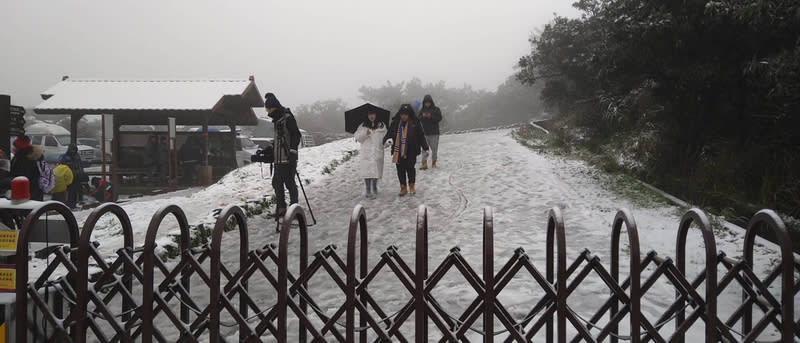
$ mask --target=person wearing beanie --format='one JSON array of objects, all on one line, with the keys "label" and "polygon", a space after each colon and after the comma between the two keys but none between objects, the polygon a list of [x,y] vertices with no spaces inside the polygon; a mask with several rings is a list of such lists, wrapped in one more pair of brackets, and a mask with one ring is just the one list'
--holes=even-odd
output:
[{"label": "person wearing beanie", "polygon": [[301,134],[296,121],[292,113],[288,109],[283,107],[277,98],[273,93],[267,93],[264,100],[265,106],[269,116],[273,121],[275,136],[273,143],[274,162],[275,166],[275,172],[272,178],[272,185],[276,195],[276,208],[275,217],[277,221],[286,213],[287,205],[284,192],[288,190],[290,197],[289,204],[294,204],[298,202],[298,190],[295,181],[295,177],[297,170],[298,152],[298,148],[301,141]]},{"label": "person wearing beanie", "polygon": [[29,136],[20,136],[13,143],[14,156],[11,162],[10,171],[12,177],[24,176],[29,180],[30,200],[43,201],[44,193],[40,188],[38,180],[40,176],[39,163],[43,163],[43,152],[40,146],[32,146]]},{"label": "person wearing beanie", "polygon": [[68,166],[73,176],[74,180],[67,188],[67,192],[68,198],[66,202],[66,205],[71,208],[75,208],[80,200],[83,198],[83,192],[81,184],[88,181],[88,177],[84,172],[82,159],[78,153],[78,148],[76,144],[69,144],[68,147],[67,152],[59,157],[59,164]]},{"label": "person wearing beanie", "polygon": [[[431,165],[432,169],[437,167],[438,150],[439,137],[440,133],[439,124],[442,120],[441,110],[436,106],[431,95],[425,95],[422,103],[422,107],[420,110],[420,121],[423,127],[426,139],[432,152],[431,157],[432,162]],[[424,158],[420,169],[425,171],[428,167],[427,162],[427,158]]]},{"label": "person wearing beanie", "polygon": [[423,129],[416,117],[413,109],[410,104],[403,104],[395,115],[389,128],[383,140],[385,147],[392,147],[392,162],[396,164],[397,173],[401,188],[399,196],[416,193],[415,185],[416,177],[415,165],[417,156],[424,149],[423,158],[426,158],[429,147],[424,135]]}]

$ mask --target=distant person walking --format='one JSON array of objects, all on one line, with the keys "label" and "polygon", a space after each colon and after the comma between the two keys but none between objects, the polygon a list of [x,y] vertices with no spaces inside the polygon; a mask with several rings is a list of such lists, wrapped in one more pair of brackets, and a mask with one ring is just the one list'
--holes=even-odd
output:
[{"label": "distant person walking", "polygon": [[265,96],[265,107],[269,116],[273,122],[275,135],[273,146],[275,173],[272,178],[272,185],[276,195],[276,218],[280,218],[286,213],[287,205],[285,198],[285,191],[288,190],[290,196],[290,200],[289,204],[294,204],[298,202],[298,190],[295,181],[295,176],[297,172],[298,150],[301,140],[301,135],[296,120],[292,114],[288,109],[284,108],[273,93],[267,93]]},{"label": "distant person walking", "polygon": [[84,171],[82,161],[78,153],[78,148],[76,144],[69,144],[66,153],[61,155],[59,158],[59,163],[68,166],[72,172],[73,180],[67,187],[68,198],[66,205],[71,208],[76,208],[78,201],[82,199],[82,189],[81,184],[84,182],[88,182],[88,178]]},{"label": "distant person walking", "polygon": [[382,177],[384,160],[383,139],[387,133],[387,129],[384,123],[377,120],[377,114],[373,112],[367,114],[367,120],[359,126],[354,135],[356,141],[361,144],[359,155],[360,157],[360,174],[365,179],[366,192],[365,196],[368,198],[375,198],[378,193],[377,183]]},{"label": "distant person walking", "polygon": [[43,201],[44,192],[41,190],[39,182],[40,175],[40,168],[39,164],[43,163],[43,152],[41,147],[37,145],[35,146],[31,145],[31,139],[27,136],[23,136],[17,138],[13,143],[13,150],[15,155],[11,161],[11,166],[10,171],[12,177],[25,176],[29,181],[30,200]]},{"label": "distant person walking", "polygon": [[[432,152],[431,157],[432,162],[430,167],[435,168],[437,167],[438,150],[440,131],[439,124],[442,120],[442,114],[440,109],[435,104],[431,95],[425,95],[422,103],[422,107],[420,111],[420,121],[423,127],[426,140],[429,145]],[[428,169],[427,158],[423,158],[422,164],[420,169],[424,170]]]},{"label": "distant person walking", "polygon": [[423,159],[426,159],[429,147],[419,122],[416,118],[413,109],[410,104],[403,104],[393,119],[384,139],[385,146],[392,146],[392,162],[396,164],[397,172],[401,188],[399,196],[403,196],[409,193],[416,194],[415,184],[416,178],[415,164],[417,155],[424,149]]}]

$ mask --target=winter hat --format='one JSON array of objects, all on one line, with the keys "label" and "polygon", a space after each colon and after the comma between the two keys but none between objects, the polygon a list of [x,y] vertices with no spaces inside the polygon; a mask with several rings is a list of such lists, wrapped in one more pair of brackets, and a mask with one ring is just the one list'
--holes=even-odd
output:
[{"label": "winter hat", "polygon": [[273,93],[266,93],[264,102],[265,104],[265,108],[281,108],[282,106],[278,99],[276,97]]},{"label": "winter hat", "polygon": [[32,147],[30,139],[28,136],[21,136],[16,139],[13,143],[14,150],[13,148],[13,150],[15,153],[24,149]]},{"label": "winter hat", "polygon": [[411,105],[409,104],[402,104],[400,108],[397,113],[399,115],[404,113],[410,115],[408,116],[413,116],[416,114],[415,113]]}]

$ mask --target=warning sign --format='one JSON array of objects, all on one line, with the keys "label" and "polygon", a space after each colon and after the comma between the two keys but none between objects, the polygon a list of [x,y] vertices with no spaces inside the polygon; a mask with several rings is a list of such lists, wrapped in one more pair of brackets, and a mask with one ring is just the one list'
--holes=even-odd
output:
[{"label": "warning sign", "polygon": [[0,251],[10,251],[15,252],[17,248],[18,231],[10,230],[0,230]]},{"label": "warning sign", "polygon": [[15,288],[15,281],[16,271],[14,265],[0,265],[0,292],[14,292]]}]

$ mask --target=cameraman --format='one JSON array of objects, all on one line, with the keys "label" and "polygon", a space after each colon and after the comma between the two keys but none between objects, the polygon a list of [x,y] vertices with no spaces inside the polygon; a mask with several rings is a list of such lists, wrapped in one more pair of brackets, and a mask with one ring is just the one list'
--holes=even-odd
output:
[{"label": "cameraman", "polygon": [[283,107],[273,93],[267,93],[265,96],[265,107],[269,116],[273,121],[275,132],[275,137],[273,146],[275,169],[275,173],[272,178],[272,185],[276,194],[276,218],[282,217],[286,212],[287,205],[285,199],[285,192],[284,185],[288,189],[290,196],[290,204],[294,204],[298,202],[298,190],[295,181],[295,176],[297,171],[298,149],[301,139],[301,135],[295,119],[289,110]]}]

